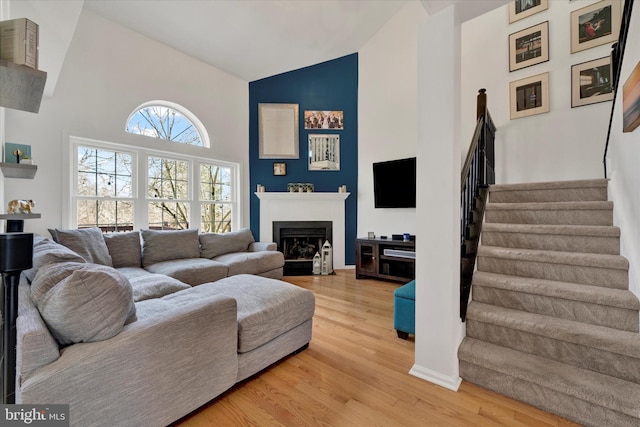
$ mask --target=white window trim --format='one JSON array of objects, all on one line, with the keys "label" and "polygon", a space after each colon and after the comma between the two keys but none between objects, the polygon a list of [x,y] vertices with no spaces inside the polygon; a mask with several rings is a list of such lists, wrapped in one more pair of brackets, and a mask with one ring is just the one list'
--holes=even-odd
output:
[{"label": "white window trim", "polygon": [[[144,103],[134,109],[127,118],[125,124],[125,132],[128,125],[133,116],[140,110],[148,107],[159,106],[170,108],[180,113],[193,123],[202,142],[202,147],[206,148],[210,148],[210,140],[205,127],[202,122],[198,119],[196,115],[181,105],[169,101],[159,100],[153,100]],[[148,138],[157,139],[153,137],[147,136]],[[171,141],[178,144],[180,142]],[[140,135],[145,136],[147,135]]]},{"label": "white window trim", "polygon": [[218,202],[231,205],[232,212],[231,221],[231,228],[233,232],[243,228],[241,211],[242,207],[241,201],[240,164],[161,150],[151,149],[124,144],[104,141],[70,135],[68,135],[68,154],[66,158],[65,172],[67,184],[66,199],[63,204],[66,208],[66,213],[63,209],[62,227],[67,228],[75,228],[77,221],[77,197],[75,193],[75,187],[77,180],[77,156],[78,146],[84,146],[94,148],[112,150],[129,153],[133,156],[133,162],[136,166],[132,173],[134,200],[136,204],[133,229],[138,230],[148,227],[148,204],[151,200],[147,194],[146,180],[148,173],[148,157],[159,157],[185,161],[189,163],[189,174],[191,182],[188,189],[189,219],[190,228],[196,228],[191,225],[197,224],[200,230],[200,203],[215,203],[215,201],[201,201],[199,197],[200,191],[200,180],[199,173],[201,164],[212,164],[229,168],[234,181],[231,186],[231,202]]}]

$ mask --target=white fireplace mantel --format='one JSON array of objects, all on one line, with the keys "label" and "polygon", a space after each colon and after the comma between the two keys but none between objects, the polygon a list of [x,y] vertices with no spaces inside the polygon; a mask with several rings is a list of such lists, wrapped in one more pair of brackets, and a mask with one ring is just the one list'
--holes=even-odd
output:
[{"label": "white fireplace mantel", "polygon": [[273,241],[273,221],[332,221],[333,239],[331,243],[333,248],[333,264],[335,269],[345,269],[345,200],[351,193],[331,192],[312,192],[308,193],[294,192],[254,192],[260,201],[260,241]]}]

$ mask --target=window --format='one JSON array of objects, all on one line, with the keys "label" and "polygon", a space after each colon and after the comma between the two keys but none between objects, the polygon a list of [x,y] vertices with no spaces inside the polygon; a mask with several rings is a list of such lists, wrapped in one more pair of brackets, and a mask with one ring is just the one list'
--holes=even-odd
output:
[{"label": "window", "polygon": [[126,128],[126,132],[174,142],[205,147],[209,147],[209,142],[207,134],[202,124],[197,117],[184,108],[179,105],[165,101],[151,101],[138,107],[128,118]]},{"label": "window", "polygon": [[175,229],[198,228],[203,232],[227,232],[239,228],[237,195],[238,177],[238,165],[197,157],[71,137],[72,150],[74,154],[72,168],[71,227],[99,227],[104,231],[125,231],[135,229]]},{"label": "window", "polygon": [[200,167],[200,185],[201,231],[206,232],[214,232],[218,233],[227,232],[232,230],[233,194],[232,193],[232,168],[211,164],[202,164]]},{"label": "window", "polygon": [[76,187],[77,227],[84,227],[99,226],[108,231],[120,231],[133,228],[134,210],[132,171],[134,156],[130,153],[114,151],[82,146],[77,146],[77,176]]}]

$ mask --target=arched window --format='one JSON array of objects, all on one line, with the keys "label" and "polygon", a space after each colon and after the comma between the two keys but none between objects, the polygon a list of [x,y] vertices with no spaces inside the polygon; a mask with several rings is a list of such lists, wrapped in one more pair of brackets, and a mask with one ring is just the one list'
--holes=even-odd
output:
[{"label": "arched window", "polygon": [[180,143],[205,147],[209,147],[209,139],[206,131],[202,123],[189,111],[180,105],[166,101],[150,101],[136,108],[127,120],[126,131],[130,133],[147,136],[159,139]]}]

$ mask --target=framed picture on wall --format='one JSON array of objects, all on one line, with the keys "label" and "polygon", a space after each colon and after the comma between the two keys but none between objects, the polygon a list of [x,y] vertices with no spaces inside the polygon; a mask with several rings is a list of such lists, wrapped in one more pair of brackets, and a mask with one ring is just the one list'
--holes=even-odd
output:
[{"label": "framed picture on wall", "polygon": [[337,134],[310,134],[308,138],[309,142],[309,148],[308,153],[309,156],[308,171],[340,171],[340,136]]},{"label": "framed picture on wall", "polygon": [[510,84],[510,119],[515,119],[543,113],[549,112],[550,108],[549,91],[549,73],[545,73],[512,82]]},{"label": "framed picture on wall", "polygon": [[305,110],[304,115],[304,129],[323,129],[344,130],[344,115],[343,111],[327,111]]},{"label": "framed picture on wall", "polygon": [[546,21],[539,24],[509,35],[509,72],[544,62],[549,61],[549,23]]},{"label": "framed picture on wall", "polygon": [[513,0],[509,5],[509,23],[512,23],[548,9],[548,0]]},{"label": "framed picture on wall", "polygon": [[579,64],[573,65],[571,73],[572,78],[571,88],[572,86],[572,108],[612,100],[613,94],[611,83],[611,57],[609,56]]},{"label": "framed picture on wall", "polygon": [[616,41],[620,30],[621,14],[621,0],[603,0],[589,6],[572,11],[570,15],[571,31],[571,53],[574,53],[604,44],[612,43]]},{"label": "framed picture on wall", "polygon": [[623,132],[631,132],[640,125],[640,62],[638,62],[631,74],[624,84],[623,87]]},{"label": "framed picture on wall", "polygon": [[286,171],[286,163],[284,162],[274,162],[273,165],[273,175],[276,176],[285,176],[287,172]]}]

